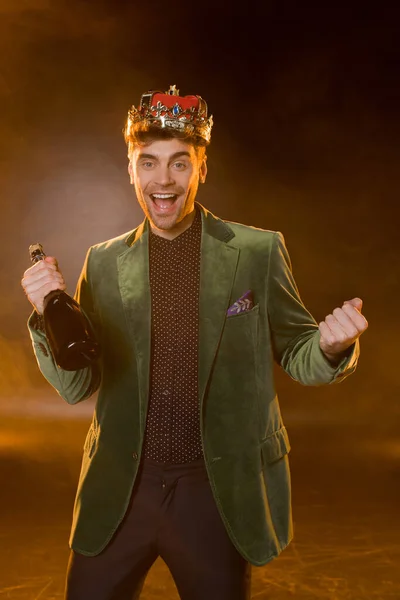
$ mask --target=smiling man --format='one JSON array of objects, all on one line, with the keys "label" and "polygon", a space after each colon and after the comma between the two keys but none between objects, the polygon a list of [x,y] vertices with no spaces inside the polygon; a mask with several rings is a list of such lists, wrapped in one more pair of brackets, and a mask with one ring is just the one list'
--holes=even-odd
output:
[{"label": "smiling man", "polygon": [[292,538],[288,435],[281,416],[273,375],[274,360],[293,378],[308,386],[338,382],[355,370],[359,349],[358,338],[367,326],[358,297],[342,303],[318,325],[302,303],[291,271],[290,260],[281,234],[219,219],[195,201],[198,185],[207,179],[206,148],[210,141],[212,120],[201,96],[181,96],[173,85],[168,92],[149,92],[143,95],[139,106],[130,108],[125,130],[130,177],[146,219],[135,230],[89,248],[75,296],[92,321],[102,346],[101,361],[76,372],[63,371],[54,361],[41,321],[44,297],[53,289],[66,289],[55,258],[49,257],[26,270],[21,283],[34,309],[28,324],[40,370],[67,403],[76,404],[100,390],[92,422],[87,435],[74,511],[66,600],[128,600],[138,598],[148,570],[160,555],[169,567],[182,600],[244,600],[250,598],[251,565],[264,565],[279,555]]},{"label": "smiling man", "polygon": [[199,182],[204,183],[207,172],[205,148],[201,147],[196,148],[183,139],[159,140],[149,137],[145,146],[133,146],[130,153],[129,171],[131,182],[135,187],[136,195],[145,215],[150,221],[152,230],[158,235],[168,239],[172,239],[184,231],[192,224],[195,215],[194,206]]}]

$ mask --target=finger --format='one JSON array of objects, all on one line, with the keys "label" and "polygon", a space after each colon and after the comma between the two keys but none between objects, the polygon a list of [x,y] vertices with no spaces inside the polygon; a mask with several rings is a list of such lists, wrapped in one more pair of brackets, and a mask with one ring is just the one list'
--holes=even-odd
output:
[{"label": "finger", "polygon": [[[343,309],[339,308],[334,308],[333,315],[336,319],[342,328],[346,333],[349,337],[355,339],[359,335],[359,331],[356,325],[352,319]],[[361,316],[355,309],[354,311],[359,318]]]},{"label": "finger", "polygon": [[344,302],[344,304],[349,304],[353,306],[358,310],[361,312],[363,304],[363,303],[362,299],[356,297],[352,299]]},{"label": "finger", "polygon": [[65,285],[65,281],[61,275],[56,273],[46,277],[46,276],[37,280],[25,283],[23,286],[27,294],[34,294],[46,286],[54,283],[58,285]]},{"label": "finger", "polygon": [[51,256],[46,256],[43,262],[50,264],[54,264],[55,265],[58,267],[58,262],[56,258]]},{"label": "finger", "polygon": [[30,277],[31,275],[41,271],[56,271],[58,270],[58,266],[49,262],[41,260],[30,267],[24,272],[23,276],[26,277]]},{"label": "finger", "polygon": [[334,343],[335,339],[333,334],[329,327],[325,321],[323,321],[319,323],[319,328],[321,335],[321,341],[325,342],[327,345],[331,345]]},{"label": "finger", "polygon": [[342,343],[346,341],[348,337],[345,331],[341,325],[334,316],[330,314],[326,317],[325,321],[327,324],[334,337],[335,343]]},{"label": "finger", "polygon": [[343,305],[342,309],[344,313],[348,315],[348,316],[352,321],[359,332],[361,333],[368,327],[368,323],[365,317],[351,304],[348,303]]},{"label": "finger", "polygon": [[44,298],[52,291],[61,290],[67,289],[66,288],[65,284],[61,284],[58,282],[50,282],[45,285],[40,288],[40,289],[33,292],[27,292],[28,299],[35,305],[40,302],[43,302]]},{"label": "finger", "polygon": [[21,281],[22,286],[25,287],[35,286],[35,289],[37,289],[37,285],[41,286],[40,285],[49,281],[53,280],[53,279],[58,281],[63,280],[63,276],[60,272],[52,270],[46,270],[48,269],[37,272],[33,275],[24,277]]}]

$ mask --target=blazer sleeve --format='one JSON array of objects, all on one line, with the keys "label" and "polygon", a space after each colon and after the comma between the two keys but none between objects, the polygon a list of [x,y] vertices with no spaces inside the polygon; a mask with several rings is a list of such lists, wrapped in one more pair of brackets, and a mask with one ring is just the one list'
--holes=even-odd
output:
[{"label": "blazer sleeve", "polygon": [[339,364],[335,366],[330,363],[320,348],[320,334],[318,326],[315,320],[303,304],[293,276],[290,259],[283,236],[280,232],[275,232],[270,253],[267,283],[268,314],[272,333],[272,344],[275,359],[293,379],[305,385],[319,385],[341,381],[355,370],[359,353],[359,341],[353,344]]},{"label": "blazer sleeve", "polygon": [[[68,404],[75,404],[88,398],[96,392],[100,384],[101,376],[101,360],[86,368],[75,371],[67,371],[58,367],[54,359],[44,330],[37,311],[32,312],[27,323],[36,359],[40,370],[45,378]],[[94,328],[97,338],[100,339],[100,328],[95,314],[92,290],[90,279],[90,264],[92,247],[87,253],[75,292],[74,299],[78,302]]]}]

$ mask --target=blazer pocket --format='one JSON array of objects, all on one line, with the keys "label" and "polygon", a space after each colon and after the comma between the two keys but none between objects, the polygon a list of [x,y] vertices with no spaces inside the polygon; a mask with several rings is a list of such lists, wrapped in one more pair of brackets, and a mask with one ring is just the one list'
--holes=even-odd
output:
[{"label": "blazer pocket", "polygon": [[290,452],[290,444],[286,428],[284,426],[261,441],[260,446],[262,463],[263,467],[278,460]]},{"label": "blazer pocket", "polygon": [[240,317],[244,317],[255,313],[258,314],[259,312],[259,304],[256,304],[249,310],[244,311],[239,313],[227,316],[226,319],[228,321],[239,319]]}]

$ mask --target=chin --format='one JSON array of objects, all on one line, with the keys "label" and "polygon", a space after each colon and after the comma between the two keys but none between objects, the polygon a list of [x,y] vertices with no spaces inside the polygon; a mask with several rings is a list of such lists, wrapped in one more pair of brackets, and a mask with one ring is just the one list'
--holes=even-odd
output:
[{"label": "chin", "polygon": [[149,211],[151,219],[156,226],[160,225],[162,229],[163,228],[170,228],[176,225],[182,221],[184,217],[182,214],[182,208],[178,207],[176,211],[172,214],[167,215],[163,215],[157,214],[155,210]]},{"label": "chin", "polygon": [[156,219],[158,220],[153,220],[152,223],[154,227],[160,230],[170,230],[174,228],[176,224],[176,221],[169,221],[166,219],[160,220]]},{"label": "chin", "polygon": [[159,229],[166,230],[173,229],[179,222],[178,217],[177,217],[173,215],[169,215],[164,217],[157,215],[153,215],[151,218],[153,225]]}]

